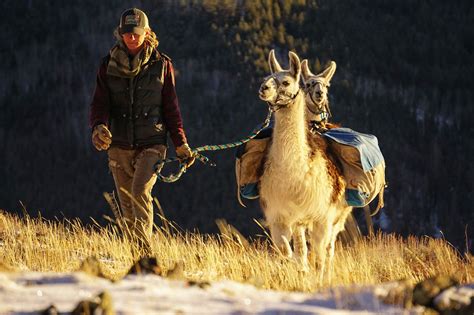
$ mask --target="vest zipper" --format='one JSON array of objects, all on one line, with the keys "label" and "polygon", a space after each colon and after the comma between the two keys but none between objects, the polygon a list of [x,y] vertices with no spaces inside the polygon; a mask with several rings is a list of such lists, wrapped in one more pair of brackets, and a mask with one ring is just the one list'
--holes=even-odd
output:
[{"label": "vest zipper", "polygon": [[130,97],[129,114],[131,126],[130,130],[131,140],[131,147],[133,148],[135,145],[134,126],[133,117],[133,113],[134,93],[134,87],[133,82],[134,78],[130,78],[129,81],[129,91]]}]

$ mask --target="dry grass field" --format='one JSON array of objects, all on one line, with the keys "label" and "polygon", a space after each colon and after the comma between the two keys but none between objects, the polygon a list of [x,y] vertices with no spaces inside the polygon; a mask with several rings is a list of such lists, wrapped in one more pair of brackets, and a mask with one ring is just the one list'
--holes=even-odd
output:
[{"label": "dry grass field", "polygon": [[[228,279],[252,284],[260,288],[296,291],[315,291],[323,288],[318,285],[318,271],[312,270],[308,273],[301,273],[293,262],[282,259],[275,253],[270,242],[265,238],[249,241],[240,236],[233,228],[220,221],[221,235],[210,235],[185,232],[176,227],[170,222],[164,221],[164,226],[157,227],[152,248],[162,270],[178,278],[200,281],[210,281]],[[77,269],[85,258],[92,256],[98,258],[106,275],[114,279],[119,279],[126,273],[133,262],[139,258],[140,254],[135,247],[118,233],[113,224],[106,228],[97,226],[85,227],[78,221],[49,221],[39,218],[26,217],[22,218],[0,211],[0,271],[72,271]],[[376,284],[388,281],[405,279],[416,282],[438,274],[454,275],[462,283],[474,283],[474,260],[472,255],[459,252],[444,240],[426,237],[418,238],[414,237],[404,238],[394,235],[378,234],[370,238],[363,238],[350,246],[338,244],[335,257],[334,270],[332,279],[326,279],[323,287],[352,284]]]}]

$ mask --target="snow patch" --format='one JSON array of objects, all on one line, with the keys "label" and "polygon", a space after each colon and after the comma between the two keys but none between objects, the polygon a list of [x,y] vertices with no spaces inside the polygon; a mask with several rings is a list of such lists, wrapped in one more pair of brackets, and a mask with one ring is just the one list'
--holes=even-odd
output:
[{"label": "snow patch", "polygon": [[335,288],[318,293],[285,292],[259,289],[253,286],[226,280],[212,283],[204,288],[179,280],[172,280],[154,275],[130,275],[115,283],[105,279],[93,277],[81,272],[69,273],[51,273],[26,272],[22,273],[0,273],[0,314],[16,314],[41,311],[54,304],[59,312],[71,312],[80,301],[91,299],[106,290],[111,296],[114,309],[119,314],[267,314],[388,314],[419,314],[418,310],[408,311],[400,307],[387,305],[380,302],[380,297],[387,295],[390,289],[390,284],[375,286],[355,286]]}]

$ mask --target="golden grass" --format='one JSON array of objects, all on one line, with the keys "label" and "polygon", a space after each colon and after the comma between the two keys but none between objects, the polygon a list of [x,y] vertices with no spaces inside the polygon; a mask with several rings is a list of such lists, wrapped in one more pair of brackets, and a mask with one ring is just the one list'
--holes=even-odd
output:
[{"label": "golden grass", "polygon": [[[281,290],[314,291],[322,288],[318,284],[318,271],[312,270],[307,274],[299,272],[296,264],[281,258],[273,251],[270,242],[264,239],[248,242],[230,228],[222,234],[216,235],[182,232],[177,229],[158,228],[154,236],[153,249],[162,269],[166,271],[173,268],[177,263],[183,266],[184,272],[177,277],[198,281],[212,281],[226,279],[252,284],[262,288]],[[120,236],[112,225],[106,228],[92,227],[85,227],[78,221],[50,221],[28,217],[23,218],[0,212],[0,271],[49,271],[66,272],[76,270],[85,258],[95,256],[101,261],[104,273],[114,279],[119,279],[126,273],[133,262],[139,258],[139,254],[133,244]],[[405,239],[395,235],[379,234],[371,238],[365,238],[350,246],[343,246],[339,243],[336,250],[333,277],[325,281],[323,287],[352,284],[377,284],[382,282],[405,279],[416,282],[438,274],[454,275],[463,283],[474,283],[474,258],[469,254],[462,255],[444,240],[425,237],[420,238],[412,237]]]}]

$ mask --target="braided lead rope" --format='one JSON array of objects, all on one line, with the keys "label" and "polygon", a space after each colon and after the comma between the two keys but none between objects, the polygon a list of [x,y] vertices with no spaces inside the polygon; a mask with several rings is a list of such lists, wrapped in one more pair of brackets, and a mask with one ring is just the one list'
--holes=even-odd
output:
[{"label": "braided lead rope", "polygon": [[[212,162],[205,156],[198,152],[211,151],[215,151],[238,147],[246,143],[257,136],[258,134],[270,124],[272,114],[274,111],[269,105],[268,113],[266,118],[262,125],[253,130],[251,134],[247,137],[243,139],[230,143],[225,144],[209,145],[205,145],[192,150],[193,156],[204,164],[212,166],[216,165]],[[170,158],[159,160],[155,163],[154,167],[154,171],[157,175],[159,180],[163,182],[170,183],[176,182],[186,171],[187,167],[186,163],[181,162],[178,157],[170,157]],[[168,176],[164,176],[161,174],[161,170],[164,164],[176,161],[180,161],[179,166],[178,172],[174,174]]]}]

